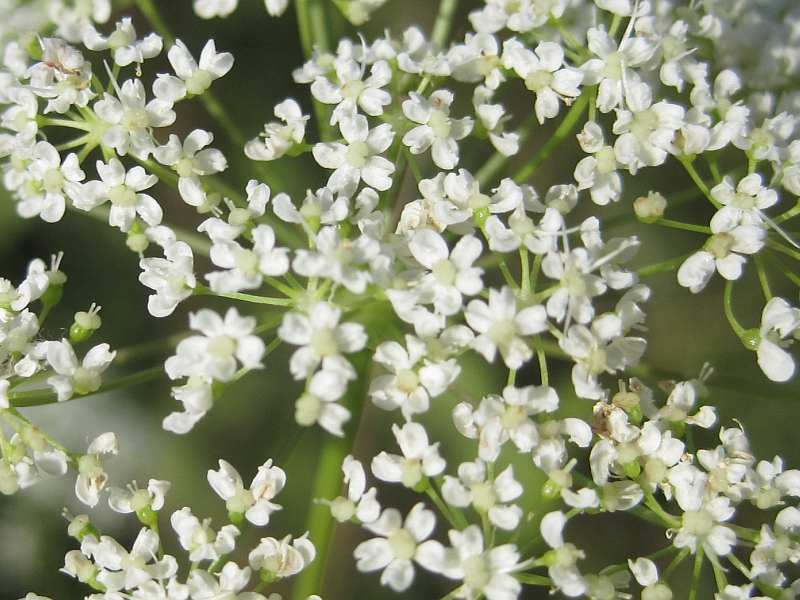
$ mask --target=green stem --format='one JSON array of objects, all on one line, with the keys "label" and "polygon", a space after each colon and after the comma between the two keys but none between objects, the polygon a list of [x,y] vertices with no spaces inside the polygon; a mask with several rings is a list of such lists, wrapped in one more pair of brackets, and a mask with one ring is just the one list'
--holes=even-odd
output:
[{"label": "green stem", "polygon": [[276,298],[259,296],[241,293],[231,293],[215,292],[203,285],[198,283],[194,290],[194,295],[207,295],[243,301],[255,304],[262,304],[276,306],[285,306],[289,307],[294,305],[294,300],[287,298]]},{"label": "green stem", "polygon": [[739,338],[741,339],[745,332],[745,328],[741,326],[733,314],[731,298],[732,294],[732,289],[733,281],[726,281],[724,293],[724,311],[727,319],[731,327]]},{"label": "green stem", "polygon": [[636,270],[637,274],[641,277],[647,277],[658,274],[675,270],[690,256],[695,252],[691,252],[684,255],[677,257],[655,264],[642,267]]},{"label": "green stem", "polygon": [[700,577],[703,561],[704,552],[702,546],[700,546],[695,556],[692,578],[692,584],[689,596],[689,600],[696,600],[700,582]]},{"label": "green stem", "polygon": [[711,235],[712,233],[710,227],[691,224],[665,219],[660,219],[655,223],[661,225],[678,229]]},{"label": "green stem", "polygon": [[538,575],[532,574],[523,573],[519,573],[514,576],[522,583],[526,585],[536,585],[550,587],[552,586],[552,582],[550,578]]},{"label": "green stem", "polygon": [[164,39],[165,45],[170,46],[174,44],[175,40],[168,27],[161,17],[160,13],[156,7],[152,0],[134,0],[135,4],[146,18],[156,32]]},{"label": "green stem", "polygon": [[[315,49],[320,52],[328,52],[330,48],[330,43],[328,35],[328,29],[329,25],[326,13],[325,0],[295,0],[295,5],[298,23],[299,32],[304,55],[307,60],[312,58]],[[339,137],[335,128],[329,124],[329,111],[327,106],[315,99],[312,100],[321,142],[330,141]]]},{"label": "green stem", "polygon": [[[95,392],[81,396],[74,396],[71,400],[92,396],[154,380],[164,375],[163,365],[159,365],[115,380],[101,385]],[[41,390],[34,390],[25,392],[9,393],[9,402],[17,408],[53,404],[57,402],[57,395],[53,392]]]},{"label": "green stem", "polygon": [[718,591],[721,592],[725,589],[728,584],[728,582],[723,569],[716,563],[712,562],[712,567]]},{"label": "green stem", "polygon": [[677,157],[699,189],[700,189],[709,201],[719,210],[722,206],[716,199],[712,197],[710,190],[693,165],[694,156],[678,155]]},{"label": "green stem", "polygon": [[755,263],[759,279],[766,301],[769,302],[773,296],[771,292],[762,255],[757,253],[755,256]]},{"label": "green stem", "polygon": [[777,224],[778,224],[792,218],[800,213],[800,199],[793,207],[784,213],[773,218],[772,221]]},{"label": "green stem", "polygon": [[[483,165],[476,173],[475,178],[479,183],[481,187],[486,186],[489,182],[495,178],[497,174],[502,168],[512,157],[503,154],[499,152],[495,152]],[[519,137],[519,142],[520,146],[526,141],[535,127],[539,126],[538,120],[535,114],[532,114],[516,131]]]},{"label": "green stem", "polygon": [[682,563],[685,558],[690,552],[690,548],[686,547],[685,546],[673,560],[670,564],[664,571],[661,577],[662,581],[666,581],[671,573],[675,569]]},{"label": "green stem", "polygon": [[552,136],[529,164],[522,168],[513,178],[517,183],[523,183],[531,178],[542,164],[548,159],[553,152],[567,137],[572,131],[577,124],[588,104],[588,94],[583,94],[575,100],[570,110]]},{"label": "green stem", "polygon": [[786,247],[774,240],[768,238],[766,242],[767,242],[767,246],[777,251],[787,255],[799,261],[800,261],[800,252],[791,249]]},{"label": "green stem", "polygon": [[791,280],[796,285],[800,287],[800,276],[794,273],[776,257],[769,253],[768,256],[771,260],[787,278]]},{"label": "green stem", "polygon": [[536,350],[540,371],[541,385],[545,386],[549,386],[549,376],[545,351],[541,343],[541,336],[536,334],[535,339]]},{"label": "green stem", "polygon": [[458,5],[458,0],[441,0],[436,18],[432,29],[431,40],[436,44],[438,48],[443,49],[449,38],[452,27],[454,15]]},{"label": "green stem", "polygon": [[452,510],[443,500],[440,495],[430,484],[426,490],[429,497],[434,503],[453,528],[457,529],[460,531],[465,529],[469,524],[463,514],[460,510]]},{"label": "green stem", "polygon": [[[334,521],[326,504],[312,503],[309,509],[306,528],[317,550],[317,557],[297,578],[292,595],[293,600],[304,600],[313,594],[320,592],[330,556],[335,550],[332,545],[334,529]],[[353,438],[340,438],[326,434],[322,441],[322,445],[316,465],[316,474],[311,493],[311,498],[333,498],[338,496],[342,485],[341,468],[343,460],[352,449]],[[367,353],[363,352],[350,359],[357,372],[363,374],[358,380],[352,383],[342,401],[351,411],[353,418],[349,424],[352,431],[357,431],[363,409],[368,404],[364,401],[368,386],[371,362]]]}]

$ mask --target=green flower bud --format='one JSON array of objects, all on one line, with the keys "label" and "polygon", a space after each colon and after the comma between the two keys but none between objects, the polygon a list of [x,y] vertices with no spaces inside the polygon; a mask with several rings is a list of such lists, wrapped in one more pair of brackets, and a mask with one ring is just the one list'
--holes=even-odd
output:
[{"label": "green flower bud", "polygon": [[744,332],[741,335],[741,340],[744,346],[750,350],[756,351],[760,343],[761,339],[760,331],[755,328],[744,330]]},{"label": "green flower bud", "polygon": [[70,328],[70,342],[74,344],[87,340],[102,324],[102,321],[98,314],[101,308],[93,303],[88,312],[80,311],[75,314],[74,318],[74,322]]}]

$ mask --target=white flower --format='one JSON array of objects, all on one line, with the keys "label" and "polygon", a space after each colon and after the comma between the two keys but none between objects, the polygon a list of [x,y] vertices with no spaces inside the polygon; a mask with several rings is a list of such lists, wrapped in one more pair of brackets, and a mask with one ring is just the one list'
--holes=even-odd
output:
[{"label": "white flower", "polygon": [[761,174],[753,173],[741,179],[735,187],[732,178],[726,176],[721,183],[715,186],[710,190],[711,196],[724,206],[715,214],[711,221],[713,230],[718,231],[729,231],[740,225],[762,225],[766,217],[762,211],[778,202],[778,195],[776,191],[763,186]]},{"label": "white flower", "polygon": [[111,125],[103,134],[103,144],[115,149],[120,156],[126,155],[130,149],[137,158],[147,159],[155,147],[152,130],[155,127],[165,127],[174,123],[176,116],[172,108],[172,102],[157,98],[146,103],[146,95],[141,79],[125,80],[121,88],[117,87],[118,98],[107,94],[93,106],[97,116]]},{"label": "white flower", "polygon": [[104,471],[103,461],[118,454],[118,443],[114,432],[106,432],[97,437],[90,443],[86,454],[78,459],[78,475],[75,485],[75,493],[79,500],[90,507],[94,507],[99,501],[100,492],[104,489],[108,479],[108,474]]},{"label": "white flower", "polygon": [[356,268],[356,264],[367,264],[380,253],[380,243],[365,233],[354,240],[343,238],[336,227],[325,226],[316,234],[316,251],[299,249],[292,263],[292,269],[298,274],[308,277],[326,277],[342,285],[354,294],[362,294],[371,280],[370,272]]},{"label": "white flower", "polygon": [[85,356],[81,364],[79,363],[74,350],[68,340],[64,339],[59,342],[48,342],[46,348],[46,360],[58,374],[48,378],[48,383],[56,391],[59,402],[68,400],[76,393],[83,395],[95,392],[99,389],[102,383],[101,376],[111,363],[116,355],[116,351],[110,352],[108,344],[101,344],[91,349]]},{"label": "white flower", "polygon": [[195,60],[182,40],[177,40],[168,52],[168,58],[175,72],[177,77],[161,74],[153,85],[153,90],[156,97],[169,102],[175,102],[187,96],[200,95],[208,89],[213,81],[227,74],[233,66],[234,58],[229,52],[217,53],[214,40],[208,40],[201,52],[199,63]]},{"label": "white flower", "polygon": [[428,412],[431,398],[441,395],[459,374],[460,368],[454,359],[432,362],[426,358],[422,367],[417,366],[427,353],[425,343],[413,336],[407,334],[406,339],[407,350],[397,342],[389,341],[381,343],[375,351],[373,360],[383,364],[392,374],[378,376],[371,382],[369,393],[374,403],[385,410],[393,410],[399,406],[404,417],[409,421],[414,414]]},{"label": "white flower", "polygon": [[189,559],[194,562],[205,560],[214,560],[233,551],[235,544],[235,539],[240,533],[239,529],[233,524],[226,525],[217,532],[213,531],[210,526],[210,519],[206,519],[201,523],[198,518],[193,515],[190,508],[185,507],[171,514],[170,522],[173,528],[178,535],[182,547],[189,552]]},{"label": "white flower", "polygon": [[532,52],[514,37],[503,44],[503,66],[512,69],[523,79],[527,88],[536,94],[534,109],[540,125],[547,119],[557,116],[560,106],[560,100],[567,102],[580,95],[579,86],[584,77],[582,72],[572,67],[564,67],[564,52],[561,46],[553,42],[542,42]]},{"label": "white flower", "polygon": [[244,149],[246,155],[253,160],[268,161],[280,158],[296,144],[300,144],[304,140],[306,123],[310,117],[303,115],[298,103],[292,99],[288,99],[275,106],[274,115],[284,121],[285,125],[274,122],[265,124],[265,132],[261,135],[264,139],[255,138],[247,142]]},{"label": "white flower", "polygon": [[515,600],[521,591],[521,583],[511,574],[521,568],[519,561],[520,556],[515,544],[505,544],[486,550],[484,538],[478,525],[471,525],[462,531],[450,530],[448,535],[452,548],[448,548],[445,555],[432,555],[427,567],[435,572],[440,572],[447,577],[464,581],[454,597],[476,600],[483,595],[489,600]]},{"label": "white flower", "polygon": [[201,186],[200,176],[215,174],[225,170],[227,166],[227,161],[225,157],[219,150],[205,147],[213,141],[213,134],[197,129],[190,133],[182,144],[177,135],[172,134],[166,144],[157,148],[153,151],[153,156],[159,163],[172,167],[179,175],[178,186],[179,192],[184,201],[191,206],[201,206],[206,200],[206,196]]},{"label": "white flower", "polygon": [[196,281],[193,271],[193,253],[191,249],[185,242],[175,241],[171,243],[165,242],[163,258],[156,257],[140,259],[139,265],[142,271],[139,276],[139,281],[147,287],[153,289],[156,293],[148,298],[148,310],[154,317],[164,317],[170,315],[181,301],[191,296],[196,285]]},{"label": "white flower", "polygon": [[532,335],[547,330],[547,315],[544,307],[537,305],[524,308],[518,312],[513,290],[505,285],[500,291],[490,288],[488,304],[480,300],[471,300],[464,313],[468,325],[479,334],[472,342],[473,348],[485,357],[487,361],[493,362],[498,348],[508,369],[518,369],[531,358],[533,351],[518,335]]},{"label": "white flower", "polygon": [[158,561],[160,540],[158,534],[151,529],[141,528],[129,554],[115,539],[108,536],[102,536],[99,542],[92,550],[92,554],[100,570],[97,575],[97,581],[104,585],[109,591],[132,590],[153,579],[168,579],[176,574],[178,566],[174,557],[167,555]]},{"label": "white flower", "polygon": [[582,595],[586,589],[587,583],[579,571],[576,565],[577,560],[584,558],[584,552],[580,550],[572,543],[564,541],[563,531],[568,519],[561,511],[555,511],[545,515],[540,524],[540,530],[545,542],[554,550],[548,554],[552,557],[547,561],[548,567],[548,573],[553,583],[554,589],[559,590],[566,596],[575,597]]},{"label": "white flower", "polygon": [[758,364],[767,377],[773,381],[783,382],[791,379],[795,371],[795,363],[790,353],[784,350],[794,340],[785,338],[793,337],[800,328],[800,310],[789,305],[784,299],[776,297],[771,299],[763,309],[761,321],[760,338],[757,349]]},{"label": "white flower", "polygon": [[712,234],[704,245],[704,249],[697,252],[685,260],[677,272],[677,279],[679,284],[690,289],[694,293],[698,293],[704,289],[716,269],[724,279],[731,281],[736,280],[741,277],[746,259],[743,255],[754,254],[761,250],[765,243],[766,232],[763,226],[755,225],[739,225],[730,230],[717,230],[712,226]]},{"label": "white flower", "polygon": [[457,141],[467,136],[472,131],[473,123],[472,118],[450,119],[450,106],[454,98],[453,93],[447,90],[437,90],[427,99],[414,92],[410,92],[410,99],[403,102],[402,109],[406,117],[419,125],[405,134],[402,141],[410,150],[411,154],[419,154],[432,147],[432,160],[438,167],[448,170],[452,169],[458,164],[459,156]]},{"label": "white flower", "polygon": [[311,91],[315,98],[321,102],[328,104],[336,104],[331,117],[331,125],[335,124],[348,116],[355,114],[357,107],[362,109],[367,115],[376,116],[383,114],[385,106],[391,103],[391,95],[381,88],[390,83],[392,77],[392,73],[388,63],[384,60],[377,61],[371,66],[370,75],[366,80],[362,80],[364,67],[352,58],[341,59],[335,60],[336,84],[326,77],[318,76],[311,85]]},{"label": "white flower", "polygon": [[144,60],[157,56],[163,48],[163,42],[160,36],[154,33],[141,40],[137,40],[137,36],[130,17],[125,17],[115,25],[115,32],[105,38],[92,27],[88,27],[83,33],[83,43],[90,50],[99,51],[110,49],[116,65],[123,67],[135,62],[141,64]]},{"label": "white flower", "polygon": [[210,309],[203,309],[189,315],[189,328],[204,335],[185,338],[178,344],[175,355],[166,360],[165,369],[171,380],[186,376],[207,376],[219,381],[230,381],[235,376],[239,363],[246,369],[263,368],[261,360],[265,351],[265,344],[261,339],[252,333],[256,325],[255,317],[242,317],[234,307],[230,307],[223,318]]},{"label": "white flower", "polygon": [[459,507],[473,506],[479,514],[488,516],[490,522],[497,527],[509,531],[516,529],[523,516],[522,509],[516,505],[503,505],[523,494],[523,487],[514,477],[511,464],[492,480],[487,480],[486,463],[480,459],[474,462],[465,462],[458,466],[458,479],[446,475],[442,488],[442,495],[449,504]]},{"label": "white flower", "polygon": [[425,541],[432,533],[436,523],[435,514],[424,507],[423,503],[417,503],[402,522],[400,512],[393,508],[385,509],[378,519],[363,526],[380,537],[363,542],[353,550],[358,570],[364,572],[382,569],[381,584],[391,587],[395,592],[402,592],[410,586],[414,578],[413,560],[427,567],[425,559],[430,552],[439,552],[440,544],[434,541]]},{"label": "white flower", "polygon": [[431,294],[435,311],[446,316],[455,315],[462,307],[462,294],[472,296],[480,292],[484,286],[481,278],[482,268],[472,266],[482,252],[482,246],[479,240],[471,235],[463,236],[450,252],[444,239],[435,230],[423,229],[416,232],[408,246],[411,253],[418,262],[431,271],[419,280],[417,285],[424,290],[423,294]]},{"label": "white flower", "polygon": [[243,514],[248,521],[257,526],[264,526],[268,524],[272,513],[281,509],[281,506],[272,502],[272,498],[284,487],[286,480],[285,472],[277,466],[273,466],[271,458],[260,467],[256,476],[252,482],[249,489],[245,489],[241,477],[236,469],[225,460],[219,459],[220,471],[209,470],[207,476],[208,481],[216,493],[225,501],[228,512],[237,515]]},{"label": "white flower", "polygon": [[109,487],[109,505],[114,511],[125,514],[126,513],[137,512],[145,508],[149,508],[155,511],[160,510],[164,504],[166,494],[172,485],[169,481],[150,479],[146,489],[140,489],[135,481],[126,488]]},{"label": "white flower", "polygon": [[394,163],[379,155],[388,149],[395,137],[390,124],[384,123],[370,130],[367,118],[363,115],[344,116],[338,124],[347,145],[339,143],[320,143],[314,146],[312,152],[315,159],[323,168],[334,169],[326,185],[335,193],[339,192],[348,197],[353,195],[362,179],[367,184],[380,191],[386,191],[392,184],[391,174],[395,171]]},{"label": "white flower", "polygon": [[347,380],[340,372],[323,369],[314,373],[307,385],[307,389],[296,402],[295,419],[300,426],[308,426],[317,423],[328,432],[340,437],[344,437],[343,425],[352,417],[349,410],[336,402],[345,394],[347,387]]},{"label": "white flower", "polygon": [[598,375],[604,372],[612,373],[629,365],[636,365],[645,349],[646,343],[644,339],[636,337],[624,337],[623,323],[619,316],[608,313],[595,319],[590,328],[579,324],[570,326],[559,343],[562,349],[576,361],[572,371],[572,380],[577,395],[582,398],[597,400],[604,396],[604,390],[599,386]]},{"label": "white flower", "polygon": [[342,471],[344,475],[344,482],[347,486],[347,497],[340,496],[329,502],[324,500],[323,502],[330,505],[331,514],[338,522],[345,522],[355,517],[363,523],[370,523],[379,517],[382,508],[376,499],[377,490],[373,487],[368,490],[366,488],[366,474],[362,464],[351,455],[347,455],[344,460],[342,466]]},{"label": "white flower", "polygon": [[78,182],[83,180],[85,175],[79,166],[77,155],[69,154],[62,163],[58,151],[49,142],[41,141],[34,146],[30,153],[31,162],[27,169],[34,181],[35,193],[19,190],[15,195],[21,200],[17,205],[17,211],[20,216],[27,218],[39,215],[44,221],[52,223],[60,220],[65,213],[67,196],[72,199],[78,195],[80,188]]},{"label": "white flower", "polygon": [[268,574],[274,577],[281,578],[295,575],[301,571],[313,561],[316,555],[316,550],[312,542],[308,541],[307,534],[293,541],[290,534],[280,541],[272,537],[262,538],[258,546],[251,551],[248,558],[252,569],[262,572],[262,576]]},{"label": "white flower", "polygon": [[501,447],[506,441],[511,440],[520,452],[530,452],[540,440],[536,424],[527,417],[544,412],[554,412],[559,407],[559,399],[555,390],[547,386],[529,386],[522,388],[505,386],[502,397],[492,394],[483,398],[477,410],[467,403],[461,403],[454,408],[453,417],[456,427],[462,435],[473,439],[480,438],[478,454],[481,459],[488,462],[495,462],[499,456]]},{"label": "white flower", "polygon": [[196,14],[202,18],[209,19],[216,17],[227,17],[237,8],[238,0],[194,0],[193,8]]},{"label": "white flower", "polygon": [[393,423],[392,431],[404,456],[388,454],[384,450],[373,459],[371,467],[374,475],[384,481],[401,483],[406,487],[412,488],[420,482],[424,476],[430,477],[438,475],[443,472],[446,463],[439,453],[438,442],[430,445],[427,433],[422,425],[413,422],[404,424],[402,428]]},{"label": "white flower", "polygon": [[289,270],[288,248],[275,247],[275,233],[269,225],[261,224],[252,229],[251,234],[254,243],[252,249],[243,248],[237,242],[221,238],[215,239],[210,254],[212,263],[226,270],[210,272],[206,276],[210,283],[211,289],[217,292],[237,292],[247,289],[258,289],[262,285],[264,277],[272,277],[284,275]]},{"label": "white flower", "polygon": [[225,598],[229,600],[264,600],[263,595],[252,592],[239,592],[246,587],[250,580],[252,571],[249,567],[239,568],[235,562],[227,562],[218,575],[214,575],[204,570],[197,568],[193,569],[188,577],[186,586],[188,594],[193,599]]},{"label": "white flower", "polygon": [[321,363],[323,370],[338,372],[347,380],[357,378],[353,366],[341,354],[356,352],[364,348],[368,339],[363,325],[355,323],[347,323],[339,324],[342,310],[325,302],[318,302],[310,307],[307,315],[291,312],[285,313],[280,327],[277,332],[279,338],[289,343],[302,346],[291,356],[289,368],[296,381],[304,379],[314,372]]},{"label": "white flower", "polygon": [[141,192],[152,187],[159,180],[156,176],[148,173],[140,166],[134,166],[128,172],[118,158],[112,158],[107,164],[97,160],[97,169],[102,181],[91,181],[83,185],[72,200],[76,208],[88,211],[109,201],[112,205],[109,214],[109,224],[126,233],[133,227],[137,214],[150,226],[155,226],[161,223],[163,212],[158,203],[149,195]]}]

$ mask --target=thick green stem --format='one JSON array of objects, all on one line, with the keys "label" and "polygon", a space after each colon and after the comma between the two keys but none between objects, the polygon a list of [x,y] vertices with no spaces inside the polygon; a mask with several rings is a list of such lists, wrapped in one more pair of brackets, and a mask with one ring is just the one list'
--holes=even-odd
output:
[{"label": "thick green stem", "polygon": [[454,15],[458,5],[458,0],[441,0],[438,13],[434,23],[431,36],[431,40],[440,48],[444,48],[449,39],[452,27]]},{"label": "thick green stem", "polygon": [[[295,5],[298,23],[299,32],[304,55],[307,60],[312,58],[315,49],[320,52],[328,52],[330,48],[328,33],[329,25],[326,12],[326,0],[295,0]],[[328,107],[317,100],[312,98],[315,116],[321,142],[331,141],[339,137],[336,129],[329,124],[329,112]]]},{"label": "thick green stem", "polygon": [[[317,550],[316,559],[299,575],[291,595],[294,600],[304,600],[310,595],[320,593],[327,566],[334,551],[332,544],[335,525],[328,506],[324,504],[313,503],[310,507],[307,519],[307,530]],[[333,498],[339,495],[342,484],[341,468],[343,460],[351,451],[355,434],[344,438],[326,435],[323,441],[316,467],[316,476],[311,494],[312,498]],[[366,352],[350,358],[354,366],[361,377],[351,384],[341,403],[350,409],[353,417],[348,424],[349,431],[357,432],[363,408],[366,404],[364,401],[369,381],[370,360]]]}]

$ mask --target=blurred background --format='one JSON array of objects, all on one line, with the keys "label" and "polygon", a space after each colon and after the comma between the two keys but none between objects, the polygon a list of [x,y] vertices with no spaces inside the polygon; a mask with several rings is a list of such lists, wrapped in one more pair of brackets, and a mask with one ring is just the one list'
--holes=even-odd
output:
[{"label": "blurred background", "polygon": [[[186,437],[166,433],[160,421],[180,405],[170,398],[167,379],[120,392],[22,411],[38,426],[76,452],[84,450],[91,439],[108,430],[117,433],[121,454],[107,463],[111,485],[123,486],[135,479],[143,488],[151,477],[172,481],[161,528],[170,531],[166,516],[188,504],[199,518],[212,517],[215,529],[226,523],[224,504],[206,484],[206,473],[221,457],[235,465],[247,484],[268,457],[288,472],[288,485],[275,500],[284,506],[265,530],[249,530],[240,540],[236,559],[241,566],[259,537],[303,534],[322,436],[318,427],[304,432],[294,423],[294,402],[302,390],[286,373],[291,348],[281,346],[267,358],[267,368],[231,385],[214,408]],[[138,283],[138,257],[126,248],[124,236],[103,222],[71,210],[57,225],[19,219],[9,198],[0,196],[0,276],[20,283],[30,260],[65,251],[61,269],[69,276],[62,302],[47,319],[46,336],[56,340],[66,333],[76,311],[87,310],[93,301],[102,307],[103,326],[87,346],[107,341],[113,349],[140,348],[140,357],[108,372],[113,377],[162,363],[172,350],[163,340],[186,329],[187,313],[208,305],[222,311],[227,304],[199,297],[185,301],[171,317],[158,320],[146,313],[148,290]],[[645,280],[654,290],[647,305],[649,345],[640,374],[652,388],[661,380],[695,378],[706,361],[716,368],[707,402],[718,407],[722,426],[744,426],[760,459],[783,455],[790,466],[800,466],[798,382],[780,386],[767,381],[724,319],[719,276],[701,296],[678,287],[674,271]],[[273,117],[274,104],[293,96],[311,113],[308,89],[294,84],[290,72],[304,62],[292,8],[281,20],[267,17],[262,1],[244,0],[229,19],[202,21],[193,14],[190,1],[159,0],[166,23],[197,57],[207,39],[214,38],[218,51],[231,51],[237,60],[231,73],[212,87],[247,139],[255,137]],[[38,486],[12,497],[0,497],[0,600],[16,600],[30,591],[57,599],[81,598],[91,590],[59,572],[66,552],[78,546],[66,533],[67,521],[59,516],[64,507],[75,515],[87,511],[73,496],[74,474],[61,478],[45,478]],[[656,263],[701,246],[702,236],[638,223],[632,219],[631,201],[653,189],[669,198],[692,185],[677,164],[671,170],[644,171],[626,186],[622,203],[610,207],[580,206],[570,221],[574,224],[595,211],[603,219],[605,239],[636,234],[644,240],[636,266]],[[568,527],[567,537],[588,552],[580,568],[587,572],[665,547],[664,531],[621,514],[578,519]],[[450,415],[451,408],[467,395],[478,401],[483,394],[501,391],[506,372],[468,358],[455,390],[438,400],[423,421],[440,444],[452,472],[474,449],[454,432]],[[380,587],[378,574],[355,575],[352,549],[369,535],[351,524],[338,528],[322,594],[325,600],[395,597],[394,593]],[[216,133],[214,145],[225,152],[231,166],[222,179],[241,189],[254,174],[240,147],[211,123],[200,102],[180,103],[175,133],[184,136],[197,126]],[[429,33],[437,3],[426,0],[389,1],[362,30],[369,41],[383,34],[387,23],[394,38],[413,23]],[[355,442],[355,454],[366,460],[395,441],[386,439],[398,415],[385,413],[366,402]],[[308,157],[282,159],[278,164],[282,189],[298,200],[328,178]],[[580,151],[572,136],[532,181],[542,195],[551,184],[571,182],[571,170]],[[129,547],[141,527],[134,517],[113,514],[103,502],[89,514],[102,531]],[[758,327],[763,298],[753,272],[736,288],[735,309],[746,327]],[[202,219],[166,187],[151,190],[164,207],[168,222],[193,230]],[[570,398],[569,364],[554,361],[551,376],[569,414],[585,417],[591,413],[591,403]],[[514,457],[515,475],[528,486],[523,506],[533,505],[544,482],[526,455]],[[453,587],[419,570],[409,597],[436,598],[446,595]],[[668,207],[668,217],[706,223],[710,209],[702,202]],[[405,511],[419,499],[399,488],[382,486],[378,497]],[[550,123],[537,131],[516,162],[524,162],[547,140],[554,127]],[[530,111],[530,96],[508,94],[503,100],[514,115]],[[114,17],[132,16],[140,36],[151,30],[133,4],[121,8]],[[480,3],[462,1],[454,32],[456,40],[467,30],[466,14]],[[476,170],[488,155],[462,149],[462,167]],[[331,39],[356,34],[341,18],[332,20]],[[517,380],[520,385],[540,382],[537,367],[530,364]],[[145,65],[150,74],[169,70],[165,55]],[[400,201],[417,198],[414,183],[407,178]],[[795,292],[776,283],[775,293],[796,302]],[[549,598],[547,591],[531,589],[522,598]],[[264,318],[270,314],[239,305],[240,311]],[[209,269],[202,257],[195,266],[198,275]],[[696,442],[716,445],[712,434]],[[446,528],[441,522],[436,535],[444,536]],[[616,381],[610,376],[605,383],[615,389]],[[588,474],[585,459],[577,469]]]}]

